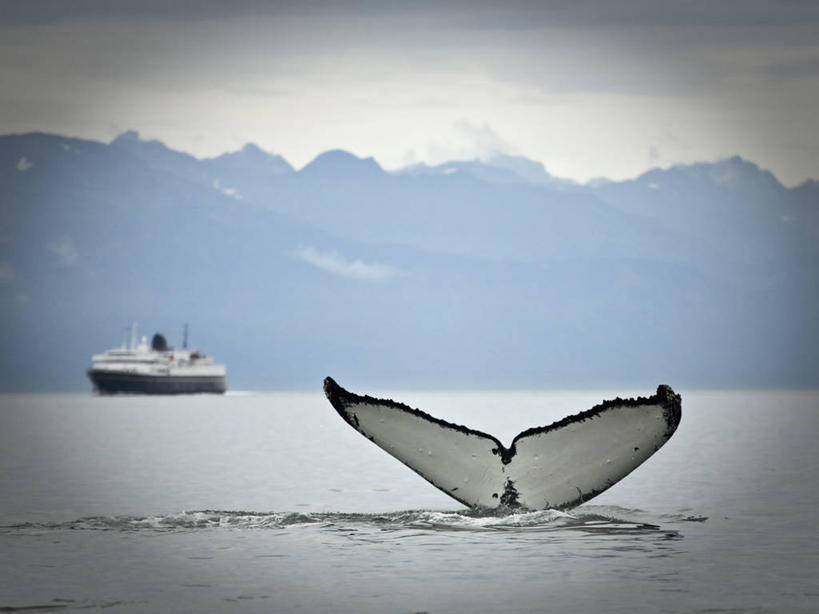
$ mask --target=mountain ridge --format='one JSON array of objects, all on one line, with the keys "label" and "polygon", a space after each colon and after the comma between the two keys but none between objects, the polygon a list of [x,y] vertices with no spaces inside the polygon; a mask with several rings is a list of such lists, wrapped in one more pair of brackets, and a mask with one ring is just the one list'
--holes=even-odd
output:
[{"label": "mountain ridge", "polygon": [[[651,167],[630,178],[618,180],[600,176],[585,183],[552,175],[545,168],[542,162],[522,156],[505,154],[493,154],[485,159],[454,159],[432,165],[422,162],[415,163],[386,171],[373,156],[359,157],[342,148],[332,148],[319,153],[298,170],[283,155],[269,152],[253,142],[248,142],[238,149],[200,158],[184,151],[171,148],[159,139],[143,139],[138,131],[130,129],[117,134],[108,144],[138,143],[142,147],[159,149],[202,162],[233,158],[240,154],[251,152],[282,161],[290,172],[300,172],[327,154],[336,155],[370,163],[384,172],[394,174],[414,174],[421,170],[433,174],[449,174],[445,171],[458,167],[479,166],[509,171],[527,183],[546,184],[553,182],[581,187],[591,187],[595,183],[625,183],[639,180],[671,171],[684,171],[723,166],[727,164],[743,164],[762,173],[784,189],[791,190],[819,183],[819,178],[808,178],[796,185],[788,187],[781,183],[774,173],[737,154],[719,158],[712,161],[705,160],[688,163],[677,163],[662,167]],[[19,137],[45,137],[87,143],[106,145],[104,141],[81,137],[75,137],[40,131],[1,134],[0,138]]]},{"label": "mountain ridge", "polygon": [[333,372],[376,385],[452,388],[656,385],[657,381],[712,387],[819,386],[819,330],[814,315],[819,309],[816,182],[787,189],[758,166],[741,158],[650,171],[633,180],[589,185],[554,184],[526,163],[537,181],[493,181],[474,176],[475,165],[461,165],[462,171],[412,175],[384,171],[375,160],[332,149],[306,172],[253,145],[213,158],[199,159],[129,133],[108,143],[36,133],[0,136],[0,329],[6,350],[0,353],[0,390],[87,390],[82,371],[90,355],[118,342],[120,329],[134,319],[169,332],[188,321],[207,351],[227,363],[232,388],[304,388]]}]

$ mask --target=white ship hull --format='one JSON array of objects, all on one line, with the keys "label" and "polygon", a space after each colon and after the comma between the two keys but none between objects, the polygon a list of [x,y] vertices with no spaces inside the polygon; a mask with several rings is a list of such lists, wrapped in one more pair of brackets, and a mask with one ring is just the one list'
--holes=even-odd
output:
[{"label": "white ship hull", "polygon": [[150,348],[145,337],[138,345],[134,329],[130,347],[109,350],[92,358],[93,364],[86,372],[97,393],[104,394],[165,394],[224,393],[226,389],[226,367],[201,354],[197,351],[179,350],[168,348],[164,338],[160,334],[155,335]]}]

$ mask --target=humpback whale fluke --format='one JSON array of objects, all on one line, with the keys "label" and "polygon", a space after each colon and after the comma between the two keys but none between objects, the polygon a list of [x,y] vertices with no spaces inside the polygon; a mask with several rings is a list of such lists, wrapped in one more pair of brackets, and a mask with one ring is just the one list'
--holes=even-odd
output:
[{"label": "humpback whale fluke", "polygon": [[492,435],[444,421],[401,403],[350,393],[328,376],[324,381],[324,391],[331,404],[348,424],[448,495],[471,508],[565,509],[580,505],[614,485],[656,452],[673,434],[681,420],[681,397],[668,386],[661,385],[654,396],[605,401],[591,409],[546,426],[528,429],[518,434],[508,448]]}]

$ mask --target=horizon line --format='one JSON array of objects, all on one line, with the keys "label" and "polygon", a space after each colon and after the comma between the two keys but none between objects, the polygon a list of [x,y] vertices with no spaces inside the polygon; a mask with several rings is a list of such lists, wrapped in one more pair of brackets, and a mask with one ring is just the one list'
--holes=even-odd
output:
[{"label": "horizon line", "polygon": [[[342,147],[332,147],[318,153],[302,166],[297,168],[281,153],[268,151],[252,141],[248,141],[237,149],[227,150],[215,155],[201,157],[189,151],[174,148],[160,138],[144,138],[137,129],[128,129],[120,132],[108,141],[91,137],[36,130],[2,133],[0,137],[40,135],[93,142],[109,146],[119,139],[135,136],[135,140],[141,143],[158,143],[169,150],[189,156],[198,161],[214,160],[222,156],[239,153],[250,146],[269,156],[279,157],[292,168],[294,173],[301,172],[312,164],[320,157],[331,152],[342,152],[362,161],[373,160],[382,171],[389,174],[397,174],[410,168],[423,165],[428,168],[435,168],[454,163],[477,162],[498,168],[506,168],[493,165],[489,162],[494,158],[502,156],[519,159],[538,164],[557,183],[563,182],[573,184],[578,187],[592,187],[596,183],[602,182],[621,183],[635,180],[655,170],[665,171],[677,168],[688,168],[702,164],[712,165],[737,159],[753,165],[762,172],[770,173],[780,185],[787,189],[793,189],[811,183],[817,183],[819,179],[810,176],[797,183],[786,185],[773,171],[759,166],[756,162],[737,153],[720,156],[710,160],[705,159],[692,162],[675,162],[664,165],[651,166],[633,176],[621,179],[615,179],[605,176],[594,177],[583,181],[551,174],[545,164],[540,160],[502,151],[495,151],[490,156],[453,159],[435,164],[421,160],[398,167],[389,168],[382,164],[375,155],[360,156]],[[536,183],[524,179],[528,183]]]}]

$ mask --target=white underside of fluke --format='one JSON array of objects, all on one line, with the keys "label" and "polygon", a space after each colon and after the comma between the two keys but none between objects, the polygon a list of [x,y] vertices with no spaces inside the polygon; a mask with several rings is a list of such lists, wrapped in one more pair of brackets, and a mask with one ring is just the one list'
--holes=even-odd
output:
[{"label": "white underside of fluke", "polygon": [[423,412],[393,401],[357,395],[345,390],[328,377],[324,384],[325,392],[332,405],[351,426],[444,492],[466,505],[475,508],[565,509],[581,504],[604,491],[634,470],[664,444],[677,428],[681,414],[681,399],[667,386],[660,386],[653,397],[612,400],[548,426],[530,429],[517,435],[508,449],[493,436],[437,419]]}]

